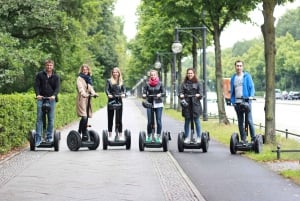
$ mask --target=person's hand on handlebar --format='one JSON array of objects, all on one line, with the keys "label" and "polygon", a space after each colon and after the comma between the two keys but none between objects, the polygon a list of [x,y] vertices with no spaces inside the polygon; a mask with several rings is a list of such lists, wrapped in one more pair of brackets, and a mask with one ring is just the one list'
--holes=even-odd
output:
[{"label": "person's hand on handlebar", "polygon": [[155,96],[160,97],[161,97],[161,93],[159,93]]},{"label": "person's hand on handlebar", "polygon": [[184,94],[180,94],[179,96],[182,100],[184,98]]},{"label": "person's hand on handlebar", "polygon": [[90,95],[93,96],[95,98],[99,96],[97,93],[92,94]]},{"label": "person's hand on handlebar", "polygon": [[123,93],[122,95],[121,93],[121,97],[124,98],[127,96]]},{"label": "person's hand on handlebar", "polygon": [[113,98],[113,95],[109,94],[108,97],[108,98],[112,99],[110,98]]},{"label": "person's hand on handlebar", "polygon": [[148,96],[146,94],[142,94],[142,97],[145,98]]},{"label": "person's hand on handlebar", "polygon": [[53,96],[55,95],[51,96],[50,95],[49,100],[55,100],[55,96]]},{"label": "person's hand on handlebar", "polygon": [[195,97],[200,98],[202,96],[199,94],[195,94]]},{"label": "person's hand on handlebar", "polygon": [[41,100],[43,97],[44,96],[38,95],[35,97],[39,100]]}]

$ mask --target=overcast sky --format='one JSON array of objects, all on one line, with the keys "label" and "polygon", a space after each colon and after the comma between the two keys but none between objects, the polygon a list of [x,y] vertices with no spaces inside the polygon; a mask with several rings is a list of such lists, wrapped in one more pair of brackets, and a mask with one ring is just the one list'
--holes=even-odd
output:
[{"label": "overcast sky", "polygon": [[[221,47],[223,48],[232,47],[234,43],[238,41],[247,40],[263,36],[261,33],[260,27],[263,22],[263,16],[261,12],[263,6],[259,6],[256,10],[250,13],[251,18],[257,25],[253,25],[249,23],[245,24],[242,24],[238,22],[233,22],[222,32],[221,37]],[[123,17],[125,22],[124,27],[124,32],[128,40],[134,38],[136,31],[136,26],[137,18],[135,14],[137,5],[139,4],[140,0],[117,0],[115,8],[115,15]],[[297,0],[293,3],[289,3],[284,6],[276,6],[275,10],[274,15],[277,19],[285,13],[289,9],[296,8],[300,6],[300,0]]]}]

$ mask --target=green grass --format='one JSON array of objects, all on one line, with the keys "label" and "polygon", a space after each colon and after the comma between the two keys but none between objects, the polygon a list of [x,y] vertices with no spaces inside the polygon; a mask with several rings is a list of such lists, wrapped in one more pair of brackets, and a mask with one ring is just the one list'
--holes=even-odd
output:
[{"label": "green grass", "polygon": [[[258,154],[254,152],[244,152],[243,155],[254,160],[258,162],[268,162],[291,161],[299,161],[300,156],[300,152],[281,152],[280,159],[281,160],[277,160],[277,153],[271,150],[277,150],[277,144],[280,144],[281,150],[285,150],[294,149],[300,150],[300,143],[292,139],[287,139],[277,134],[276,139],[277,142],[276,145],[268,144],[264,144],[262,152]],[[236,124],[224,125],[226,124],[220,124],[218,119],[209,117],[207,121],[201,121],[201,125],[203,130],[209,131],[211,138],[223,144],[228,147],[228,153],[229,151],[229,146],[231,134],[234,132],[238,132],[238,128]],[[300,170],[289,170],[280,172],[280,174],[295,181],[295,183],[300,184]],[[164,111],[165,114],[179,120],[183,121],[183,117],[181,116],[181,112],[175,111],[176,110],[166,108]],[[256,132],[258,134],[263,134],[264,130],[257,129]]]}]

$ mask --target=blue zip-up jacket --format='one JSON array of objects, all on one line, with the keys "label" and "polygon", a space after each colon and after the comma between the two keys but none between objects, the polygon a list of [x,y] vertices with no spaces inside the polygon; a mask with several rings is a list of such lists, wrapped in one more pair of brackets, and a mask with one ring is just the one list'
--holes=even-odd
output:
[{"label": "blue zip-up jacket", "polygon": [[[243,98],[245,98],[254,97],[255,91],[254,84],[252,78],[250,74],[246,72],[244,72],[243,79]],[[231,92],[230,90],[231,96],[231,103],[234,104],[235,104],[236,100],[234,86],[234,82],[236,75],[235,73],[231,78],[230,84],[231,86]]]}]

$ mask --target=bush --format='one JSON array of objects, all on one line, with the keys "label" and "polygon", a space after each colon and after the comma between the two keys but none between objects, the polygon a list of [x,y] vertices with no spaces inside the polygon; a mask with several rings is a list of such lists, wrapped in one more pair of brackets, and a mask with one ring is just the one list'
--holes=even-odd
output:
[{"label": "bush", "polygon": [[[32,92],[27,94],[23,94],[1,95],[0,100],[0,154],[5,153],[15,148],[23,146],[27,143],[27,138],[29,130],[35,129],[36,117],[36,101],[35,96]],[[66,125],[71,122],[77,120],[76,107],[75,103],[76,101],[76,93],[70,94],[59,94],[59,100],[56,106],[55,124],[55,128],[59,128]],[[106,97],[104,93],[100,93],[98,99],[93,99],[92,104],[95,111],[102,107],[106,104]]]}]

